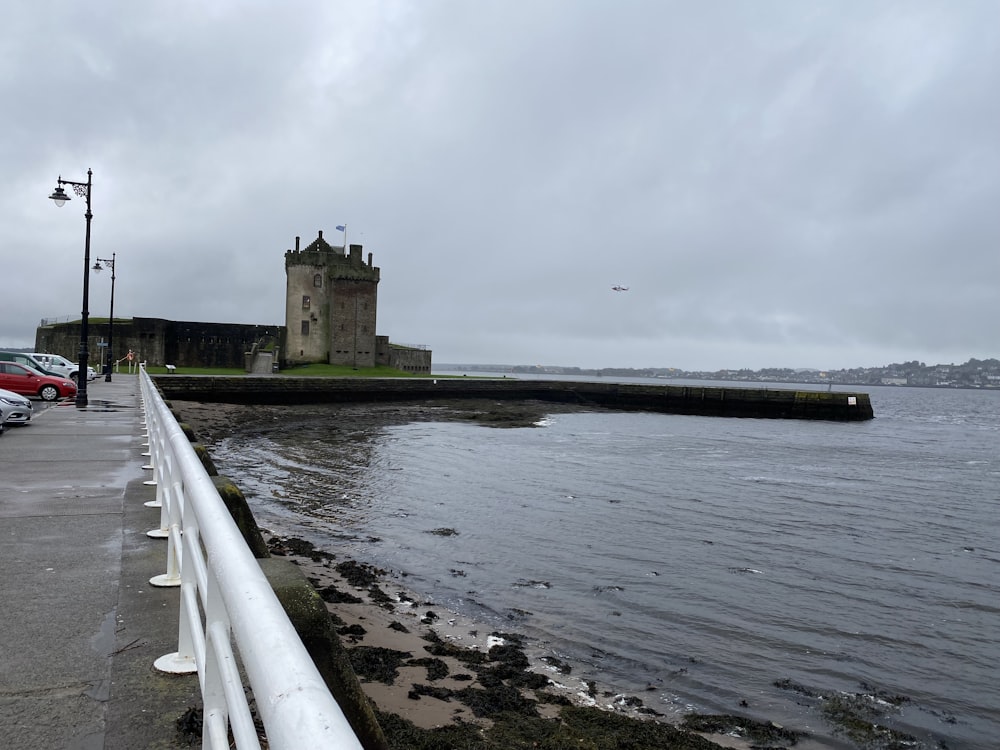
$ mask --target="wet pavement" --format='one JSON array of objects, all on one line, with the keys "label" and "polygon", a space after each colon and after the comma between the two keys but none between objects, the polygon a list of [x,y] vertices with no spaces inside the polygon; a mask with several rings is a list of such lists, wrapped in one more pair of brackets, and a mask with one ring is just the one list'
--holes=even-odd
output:
[{"label": "wet pavement", "polygon": [[144,506],[155,497],[155,488],[144,483],[153,473],[144,467],[144,437],[137,376],[117,374],[111,384],[99,378],[88,385],[89,406],[79,410],[71,400],[38,410],[29,425],[9,428],[0,438],[0,593],[3,629],[0,646],[0,745],[8,750],[63,748],[78,750],[191,747],[177,732],[176,723],[188,707],[201,706],[197,677],[164,675],[153,670],[153,660],[177,649],[178,589],[157,589],[147,581],[166,570],[166,542],[145,536],[148,530],[159,527],[159,509]]}]

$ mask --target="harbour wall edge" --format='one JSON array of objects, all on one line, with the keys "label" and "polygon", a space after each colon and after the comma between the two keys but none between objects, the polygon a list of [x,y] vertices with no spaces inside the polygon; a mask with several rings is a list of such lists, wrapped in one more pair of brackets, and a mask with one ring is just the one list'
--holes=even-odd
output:
[{"label": "harbour wall edge", "polygon": [[523,379],[409,378],[338,378],[282,376],[278,375],[247,376],[173,375],[152,376],[164,398],[215,403],[255,404],[276,404],[388,402],[453,399],[536,400],[623,411],[643,411],[704,416],[822,420],[847,422],[872,420],[874,415],[869,393],[860,393],[764,388],[658,385],[604,382],[538,381]]}]

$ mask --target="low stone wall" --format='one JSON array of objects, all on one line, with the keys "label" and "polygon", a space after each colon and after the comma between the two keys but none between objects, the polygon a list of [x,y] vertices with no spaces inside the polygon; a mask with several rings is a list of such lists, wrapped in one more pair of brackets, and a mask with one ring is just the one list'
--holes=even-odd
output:
[{"label": "low stone wall", "polygon": [[232,377],[175,375],[154,375],[154,381],[165,397],[206,402],[250,404],[280,404],[409,401],[436,399],[538,400],[622,410],[713,416],[846,421],[862,421],[874,418],[869,394],[785,389],[629,384],[602,382],[540,381],[516,379],[432,378],[343,378],[252,376]]}]

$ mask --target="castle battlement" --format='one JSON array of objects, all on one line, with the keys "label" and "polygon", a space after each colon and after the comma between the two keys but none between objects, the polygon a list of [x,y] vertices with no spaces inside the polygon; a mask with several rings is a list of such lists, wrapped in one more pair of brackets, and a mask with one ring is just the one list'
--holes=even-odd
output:
[{"label": "castle battlement", "polygon": [[377,282],[380,277],[380,269],[373,266],[373,255],[369,252],[366,263],[363,259],[363,246],[358,244],[351,244],[349,248],[331,245],[324,240],[322,231],[318,231],[318,238],[304,248],[300,249],[300,238],[296,237],[295,250],[285,250],[285,263],[286,271],[292,267],[303,266],[326,269],[327,274],[330,279],[368,280]]}]

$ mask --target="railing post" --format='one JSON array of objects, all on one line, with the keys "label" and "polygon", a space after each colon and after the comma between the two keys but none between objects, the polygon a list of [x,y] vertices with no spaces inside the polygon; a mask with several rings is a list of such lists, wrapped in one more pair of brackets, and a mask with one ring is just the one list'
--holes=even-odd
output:
[{"label": "railing post", "polygon": [[149,448],[149,452],[143,455],[149,456],[149,462],[153,467],[153,478],[144,482],[144,484],[157,487],[156,495],[153,501],[149,501],[144,504],[148,507],[162,507],[163,479],[162,475],[163,471],[160,460],[164,455],[161,442],[162,438],[162,431],[156,427],[155,421],[152,427],[148,427],[149,433],[146,444]]},{"label": "railing post", "polygon": [[[147,532],[147,536],[151,538],[167,538],[169,534],[171,509],[175,496],[175,475],[172,456],[158,445],[153,452],[155,486],[157,487],[156,494],[156,503],[148,507],[160,507],[160,526]],[[155,442],[160,443],[159,436]]]},{"label": "railing post", "polygon": [[243,684],[244,673],[257,700],[257,709],[271,750],[336,747],[340,750],[363,750],[358,739],[310,657],[191,444],[159,396],[143,366],[140,371],[158,497],[162,500],[161,526],[167,530],[168,558],[166,575],[150,580],[155,585],[169,585],[179,576],[178,651],[156,658],[155,669],[176,674],[198,672],[204,705],[203,746],[210,750],[228,750],[230,730],[238,748],[256,750],[261,747]]},{"label": "railing post", "polygon": [[[153,666],[160,671],[176,674],[186,674],[199,672],[199,663],[204,663],[204,637],[200,631],[199,593],[201,589],[197,564],[183,565],[184,557],[197,555],[198,535],[197,524],[193,521],[189,524],[185,536],[180,533],[184,518],[180,514],[170,523],[168,539],[168,573],[150,580],[151,585],[180,587],[180,598],[178,620],[178,650],[158,658]],[[174,513],[179,505],[174,499],[172,492],[167,492],[164,506]],[[196,549],[185,550],[185,545],[190,545]]]}]

